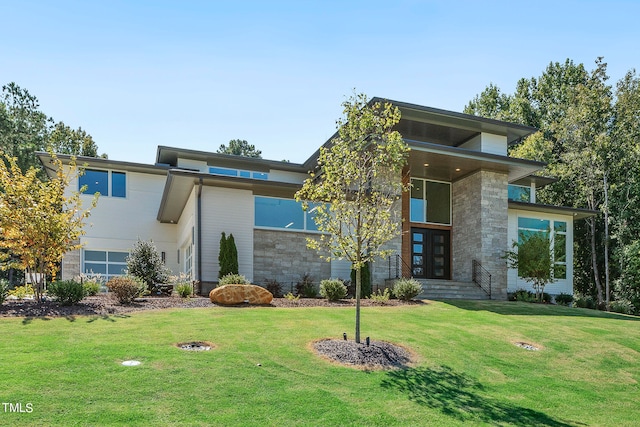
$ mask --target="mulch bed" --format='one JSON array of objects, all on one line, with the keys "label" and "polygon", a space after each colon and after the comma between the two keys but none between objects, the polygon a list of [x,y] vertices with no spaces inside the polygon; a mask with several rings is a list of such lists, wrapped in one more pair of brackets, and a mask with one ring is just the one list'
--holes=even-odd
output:
[{"label": "mulch bed", "polygon": [[[137,299],[131,304],[121,305],[110,295],[105,294],[84,298],[79,304],[71,306],[62,306],[54,301],[45,301],[40,303],[30,300],[19,301],[7,300],[0,307],[0,317],[62,317],[88,315],[96,315],[100,316],[124,314],[138,311],[154,309],[210,307],[214,306],[207,297],[194,297],[187,299],[183,299],[177,296],[165,297],[145,297]],[[285,298],[274,298],[269,306],[276,307],[344,307],[355,306],[355,300],[348,299],[331,302],[324,299],[301,298],[297,300],[289,300]],[[374,306],[388,306],[424,304],[423,300],[406,302],[397,300],[390,300],[382,304],[365,299],[361,299],[361,307]],[[256,307],[246,304],[242,304],[234,307]]]}]

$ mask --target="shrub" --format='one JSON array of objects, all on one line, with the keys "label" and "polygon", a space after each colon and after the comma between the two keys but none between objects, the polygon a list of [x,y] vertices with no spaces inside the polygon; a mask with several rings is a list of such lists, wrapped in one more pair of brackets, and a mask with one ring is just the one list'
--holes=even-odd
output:
[{"label": "shrub", "polygon": [[175,289],[179,296],[183,298],[187,298],[191,296],[193,293],[193,286],[189,283],[180,283],[175,286]]},{"label": "shrub", "polygon": [[34,290],[32,286],[33,285],[28,284],[23,286],[18,286],[8,292],[8,295],[16,298],[19,300],[21,300],[29,296],[33,297],[34,293]]},{"label": "shrub", "polygon": [[169,277],[169,281],[173,286],[173,287],[180,297],[187,298],[194,294],[194,288],[193,283],[190,276],[183,272],[178,275]]},{"label": "shrub", "polygon": [[232,233],[227,237],[223,231],[221,235],[219,253],[218,259],[219,263],[219,279],[229,274],[238,274],[239,271],[237,250]]},{"label": "shrub", "polygon": [[292,301],[296,301],[300,299],[300,295],[295,296],[290,292],[283,297],[286,298],[288,300]]},{"label": "shrub", "polygon": [[630,301],[626,300],[617,300],[610,303],[610,310],[613,312],[625,314],[635,314],[635,307]]},{"label": "shrub", "polygon": [[383,292],[379,289],[375,292],[371,294],[369,298],[372,302],[382,304],[386,303],[390,299],[391,295],[391,291],[389,288],[385,288]]},{"label": "shrub", "polygon": [[84,281],[83,284],[84,289],[86,294],[86,296],[93,296],[97,295],[100,291],[101,287],[100,283],[96,281]]},{"label": "shrub", "polygon": [[227,285],[232,284],[248,285],[250,284],[246,277],[242,275],[230,273],[220,278],[219,282],[219,286]]},{"label": "shrub", "polygon": [[575,300],[575,306],[581,308],[596,309],[596,305],[597,305],[595,301],[592,297],[588,296],[578,296]]},{"label": "shrub", "polygon": [[341,299],[345,297],[347,293],[347,287],[343,283],[343,282],[337,279],[332,279],[330,280],[322,280],[320,283],[320,295],[330,301],[335,301]]},{"label": "shrub", "polygon": [[71,280],[65,281],[57,281],[50,284],[47,290],[48,294],[54,296],[61,305],[74,305],[81,301],[87,294],[84,286],[82,283]]},{"label": "shrub", "polygon": [[146,284],[136,277],[130,276],[117,276],[119,277],[114,277],[108,281],[106,285],[110,292],[112,292],[120,304],[127,304],[133,302],[134,299],[142,295],[146,288]]},{"label": "shrub", "polygon": [[[364,298],[368,297],[371,293],[371,277],[369,263],[365,263],[361,269],[361,294],[360,296]],[[350,276],[351,282],[353,285],[353,293],[355,297],[356,274],[356,270],[352,269]]]},{"label": "shrub", "polygon": [[0,304],[4,303],[8,294],[9,283],[8,281],[4,279],[0,279]]},{"label": "shrub", "polygon": [[301,296],[304,298],[316,298],[318,295],[318,291],[315,286],[312,278],[309,273],[305,273],[301,278],[301,279],[296,285],[296,289],[297,295]]},{"label": "shrub", "polygon": [[512,295],[512,301],[527,302],[535,302],[536,298],[535,294],[530,291],[523,289],[519,289],[514,293]]},{"label": "shrub", "polygon": [[152,241],[144,241],[138,240],[134,245],[132,250],[126,261],[127,263],[128,274],[136,277],[143,281],[146,285],[150,291],[155,283],[166,283],[169,277],[169,270],[162,261],[155,246]]},{"label": "shrub", "polygon": [[281,298],[283,295],[282,286],[277,280],[273,279],[269,280],[266,280],[266,289],[276,298]]},{"label": "shrub", "polygon": [[412,299],[418,295],[422,292],[422,288],[421,284],[414,279],[400,279],[395,282],[393,289],[393,294],[397,298],[401,300],[408,301]]},{"label": "shrub", "polygon": [[561,293],[561,294],[555,296],[555,302],[560,305],[564,305],[566,306],[570,305],[573,301],[574,300],[573,296],[565,293]]}]

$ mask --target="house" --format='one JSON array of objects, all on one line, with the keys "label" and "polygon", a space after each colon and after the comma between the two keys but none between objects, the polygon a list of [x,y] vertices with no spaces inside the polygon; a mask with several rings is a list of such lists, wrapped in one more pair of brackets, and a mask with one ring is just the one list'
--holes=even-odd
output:
[{"label": "house", "polygon": [[[184,272],[200,283],[200,291],[206,294],[218,281],[218,253],[221,233],[233,234],[238,250],[239,272],[258,285],[270,280],[280,281],[286,293],[307,272],[317,281],[331,277],[349,278],[350,265],[342,260],[324,261],[306,245],[306,237],[318,233],[311,212],[304,212],[293,196],[316,164],[318,151],[302,164],[257,159],[171,147],[159,146],[154,165],[97,158],[80,158],[78,164],[86,164],[86,173],[70,186],[72,191],[87,185],[87,199],[96,192],[102,194],[81,239],[83,249],[66,254],[62,264],[63,279],[90,272],[108,277],[123,274],[128,252],[137,239],[153,240],[167,266],[174,272]],[[412,186],[398,206],[404,220],[398,227],[401,233],[388,245],[397,255],[372,265],[373,285],[382,285],[391,278],[410,275],[424,281],[425,296],[507,299],[507,293],[531,286],[518,277],[517,271],[508,270],[503,256],[521,232],[549,232],[553,245],[555,282],[546,287],[550,294],[573,293],[573,222],[594,213],[587,210],[536,204],[536,190],[553,180],[535,175],[544,167],[542,163],[509,157],[506,149],[534,132],[535,128],[402,102],[390,101],[401,110],[402,118],[397,127],[411,149],[406,172]],[[44,166],[50,166],[49,154],[38,153]]]}]

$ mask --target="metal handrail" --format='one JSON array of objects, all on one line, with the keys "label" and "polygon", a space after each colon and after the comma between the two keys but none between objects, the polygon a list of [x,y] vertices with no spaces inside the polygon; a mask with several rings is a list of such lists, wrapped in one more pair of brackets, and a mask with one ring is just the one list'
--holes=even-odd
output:
[{"label": "metal handrail", "polygon": [[[392,266],[392,256],[388,256],[389,270],[389,279],[398,278],[412,278],[412,270],[410,265],[402,258],[400,254],[395,254],[395,265]],[[395,274],[392,274],[392,270],[394,270]]]},{"label": "metal handrail", "polygon": [[474,259],[472,262],[472,278],[473,282],[477,284],[480,288],[484,290],[491,299],[492,276],[481,264],[480,262]]}]

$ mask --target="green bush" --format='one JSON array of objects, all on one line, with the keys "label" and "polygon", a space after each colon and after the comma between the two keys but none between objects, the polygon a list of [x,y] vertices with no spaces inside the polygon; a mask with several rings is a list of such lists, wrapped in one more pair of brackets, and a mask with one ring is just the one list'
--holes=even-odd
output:
[{"label": "green bush", "polygon": [[230,273],[220,278],[219,282],[219,286],[222,286],[231,284],[235,284],[246,285],[250,284],[246,277],[242,275]]},{"label": "green bush", "polygon": [[285,298],[290,301],[296,301],[300,299],[300,295],[295,296],[290,292],[285,295],[284,294],[284,299]]},{"label": "green bush", "polygon": [[305,273],[301,278],[301,279],[296,285],[297,295],[301,296],[304,298],[316,298],[318,295],[318,291],[314,283],[312,278],[309,273]]},{"label": "green bush", "polygon": [[593,298],[589,296],[578,296],[575,300],[575,301],[574,305],[579,308],[597,309],[596,308],[597,304]]},{"label": "green bush", "polygon": [[127,265],[128,274],[138,278],[146,284],[148,290],[151,290],[156,283],[166,283],[169,277],[170,271],[163,262],[153,242],[151,241],[144,241],[138,240],[134,245],[126,261]]},{"label": "green bush", "polygon": [[391,291],[389,288],[385,288],[383,292],[379,289],[375,292],[371,294],[369,298],[372,302],[382,304],[386,303],[390,299],[391,295]]},{"label": "green bush", "polygon": [[99,282],[93,281],[83,281],[83,286],[85,290],[86,296],[93,296],[97,295],[100,291],[101,285]]},{"label": "green bush", "polygon": [[573,301],[574,300],[573,296],[565,293],[561,293],[561,294],[555,296],[555,302],[560,305],[564,305],[566,306],[570,305]]},{"label": "green bush", "polygon": [[238,274],[239,271],[237,250],[232,233],[227,237],[223,231],[221,235],[218,260],[219,262],[219,279],[229,274]]},{"label": "green bush", "polygon": [[513,301],[526,302],[536,302],[536,296],[533,292],[523,289],[519,289],[514,293],[513,293],[511,297]]},{"label": "green bush", "polygon": [[8,291],[8,295],[16,298],[19,300],[21,300],[29,296],[33,297],[34,293],[34,290],[32,286],[28,284],[23,286],[18,286],[13,289]]},{"label": "green bush", "polygon": [[345,297],[347,293],[347,288],[341,280],[335,279],[330,279],[326,280],[322,280],[320,283],[320,295],[330,301],[335,301],[341,299]]},{"label": "green bush", "polygon": [[625,314],[635,314],[635,307],[630,301],[626,300],[617,300],[610,303],[610,310],[613,312]]},{"label": "green bush", "polygon": [[8,295],[9,282],[8,281],[4,279],[0,279],[0,304],[4,303],[5,300]]},{"label": "green bush", "polygon": [[146,288],[146,284],[136,277],[130,276],[117,276],[119,277],[114,277],[107,282],[106,286],[109,290],[113,294],[120,304],[127,304],[133,302],[134,299],[142,295]]},{"label": "green bush", "polygon": [[189,283],[181,283],[176,285],[175,289],[179,296],[183,298],[187,298],[190,297],[193,293],[193,286]]},{"label": "green bush", "polygon": [[48,296],[49,294],[56,298],[59,303],[66,306],[70,305],[74,305],[81,301],[87,294],[84,286],[82,283],[71,280],[65,281],[57,281],[50,284],[47,289]]},{"label": "green bush", "polygon": [[414,279],[400,279],[395,282],[393,289],[393,295],[397,298],[401,300],[408,301],[412,299],[418,295],[422,292],[422,285]]}]

